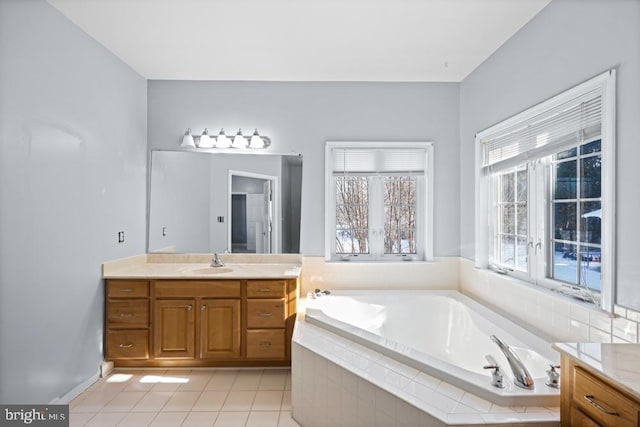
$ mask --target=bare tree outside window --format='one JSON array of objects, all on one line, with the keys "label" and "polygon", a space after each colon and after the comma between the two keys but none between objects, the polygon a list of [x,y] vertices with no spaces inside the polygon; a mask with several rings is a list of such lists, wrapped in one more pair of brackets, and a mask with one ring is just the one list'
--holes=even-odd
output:
[{"label": "bare tree outside window", "polygon": [[384,200],[385,220],[384,243],[384,250],[386,254],[414,254],[417,252],[416,241],[416,192],[417,182],[416,177],[408,176],[388,176],[384,178]]},{"label": "bare tree outside window", "polygon": [[336,178],[336,253],[343,254],[365,254],[369,252],[369,228],[368,224],[369,208],[368,180],[367,177],[349,176],[341,176]]}]

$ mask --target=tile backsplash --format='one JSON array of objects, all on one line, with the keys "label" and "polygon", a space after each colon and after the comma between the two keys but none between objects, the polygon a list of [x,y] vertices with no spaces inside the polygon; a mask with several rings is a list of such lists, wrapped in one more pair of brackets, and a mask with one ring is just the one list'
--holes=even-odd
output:
[{"label": "tile backsplash", "polygon": [[616,306],[613,315],[592,308],[587,304],[564,297],[534,286],[524,284],[515,279],[489,271],[475,268],[473,261],[461,258],[459,264],[459,291],[489,306],[496,311],[527,327],[550,341],[569,342],[638,343],[640,313],[635,311]]}]

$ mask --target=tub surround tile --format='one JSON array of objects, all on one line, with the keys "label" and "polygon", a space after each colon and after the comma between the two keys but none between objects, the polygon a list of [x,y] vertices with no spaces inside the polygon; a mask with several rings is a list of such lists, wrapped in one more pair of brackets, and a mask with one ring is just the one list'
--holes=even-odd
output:
[{"label": "tub surround tile", "polygon": [[594,327],[590,327],[589,330],[589,342],[610,343],[611,341],[611,336],[610,332],[606,331],[603,331]]},{"label": "tub surround tile", "polygon": [[[318,409],[333,401],[331,416],[342,421],[343,425],[375,425],[382,420],[396,426],[411,425],[438,426],[464,424],[469,420],[483,424],[510,425],[520,423],[524,424],[559,425],[559,408],[535,408],[534,412],[526,412],[526,407],[499,407],[479,397],[420,372],[412,379],[401,376],[397,371],[384,368],[401,362],[386,360],[384,356],[378,358],[377,365],[390,371],[386,375],[379,372],[363,371],[351,358],[344,359],[327,349],[343,346],[328,346],[326,342],[333,341],[349,344],[346,339],[309,324],[298,322],[294,331],[294,339],[292,347],[292,372],[294,380],[293,405],[294,417],[304,425],[306,420],[310,425],[323,425],[314,418]],[[312,368],[318,364],[317,359],[325,360],[329,371],[341,370],[340,382],[336,381],[337,372],[332,372],[330,381],[326,376],[314,375],[314,370],[308,371],[303,368],[305,363]],[[400,386],[397,382],[397,376],[409,381],[406,386]],[[326,394],[322,400],[317,393],[317,383],[322,384],[321,392]],[[316,390],[310,397],[305,398],[305,390],[311,389]],[[395,401],[395,422],[392,417],[391,401]],[[411,422],[417,415],[419,423]],[[302,372],[298,372],[297,366],[302,366]],[[406,417],[406,407],[411,408]],[[296,396],[297,387],[302,391]]]},{"label": "tub surround tile", "polygon": [[389,289],[393,288],[410,289],[457,289],[459,280],[458,267],[459,257],[438,257],[432,262],[405,262],[393,263],[385,262],[373,263],[343,262],[328,262],[322,257],[312,257],[304,256],[301,277],[302,286],[301,296],[317,288],[333,290],[344,289]]},{"label": "tub surround tile", "polygon": [[614,337],[621,338],[629,342],[635,343],[638,342],[638,324],[632,321],[625,318],[614,318],[612,321],[612,330]]},{"label": "tub surround tile", "polygon": [[[605,313],[587,303],[572,300],[544,289],[482,269],[476,269],[471,260],[460,258],[460,278],[459,291],[479,301],[516,322],[526,326],[537,334],[551,341],[560,342],[586,342],[591,341],[604,342],[621,341],[635,343],[640,342],[640,312],[619,306],[614,306],[614,314]],[[522,308],[522,301],[526,301],[526,308]],[[626,321],[634,323],[629,325]]]}]

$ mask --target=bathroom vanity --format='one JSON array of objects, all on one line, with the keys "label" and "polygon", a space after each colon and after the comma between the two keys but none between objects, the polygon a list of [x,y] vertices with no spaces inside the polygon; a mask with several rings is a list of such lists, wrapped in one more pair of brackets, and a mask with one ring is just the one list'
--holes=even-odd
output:
[{"label": "bathroom vanity", "polygon": [[151,254],[103,264],[103,275],[105,282],[105,360],[114,362],[115,366],[141,367],[164,366],[286,366],[291,363],[290,346],[297,305],[301,259],[300,255],[223,255],[225,267],[209,267],[211,255]]},{"label": "bathroom vanity", "polygon": [[554,347],[562,353],[561,382],[561,422],[563,426],[602,426],[640,426],[640,364],[640,344],[617,344],[579,343],[577,344],[555,344]]}]

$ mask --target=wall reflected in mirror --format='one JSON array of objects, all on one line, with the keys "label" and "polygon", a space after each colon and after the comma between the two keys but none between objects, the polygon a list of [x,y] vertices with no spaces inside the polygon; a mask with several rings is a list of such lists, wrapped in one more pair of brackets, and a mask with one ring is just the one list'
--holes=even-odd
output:
[{"label": "wall reflected in mirror", "polygon": [[302,159],[300,155],[206,153],[187,151],[158,151],[152,151],[149,191],[148,252],[207,253],[219,252],[260,253],[299,253]]}]

